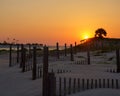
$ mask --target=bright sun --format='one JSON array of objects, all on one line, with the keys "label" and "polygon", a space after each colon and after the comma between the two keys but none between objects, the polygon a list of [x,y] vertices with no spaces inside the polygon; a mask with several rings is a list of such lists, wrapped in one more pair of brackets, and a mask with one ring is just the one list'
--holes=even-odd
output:
[{"label": "bright sun", "polygon": [[88,39],[89,37],[90,36],[86,35],[85,34],[84,39]]},{"label": "bright sun", "polygon": [[81,38],[81,39],[85,40],[83,39],[89,39],[91,36],[91,31],[89,30],[82,30],[81,33],[82,31]]}]

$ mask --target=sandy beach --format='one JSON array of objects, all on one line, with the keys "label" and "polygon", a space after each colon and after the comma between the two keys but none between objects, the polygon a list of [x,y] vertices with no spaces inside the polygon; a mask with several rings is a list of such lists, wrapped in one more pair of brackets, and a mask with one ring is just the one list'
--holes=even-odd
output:
[{"label": "sandy beach", "polygon": [[[120,80],[120,73],[113,73],[107,72],[107,69],[112,68],[116,68],[116,63],[115,58],[112,60],[110,61],[106,60],[112,56],[115,57],[115,51],[112,51],[112,52],[101,54],[101,56],[93,56],[94,52],[91,53],[91,65],[84,64],[84,65],[79,64],[75,64],[76,60],[77,61],[83,60],[83,58],[78,58],[81,56],[85,58],[86,58],[86,52],[78,53],[74,56],[75,58],[75,60],[74,61],[70,61],[69,58],[69,56],[65,57],[66,56],[61,56],[59,60],[55,60],[55,57],[49,57],[51,58],[49,64],[49,70],[52,69],[56,70],[59,69],[70,70],[71,72],[64,73],[60,74],[56,74],[56,79],[58,80],[59,77],[64,78],[76,78],[97,79],[101,78],[108,79],[116,79]],[[19,69],[19,65],[16,65],[10,68],[9,66],[8,68],[8,54],[4,54],[0,55],[0,96],[38,96],[42,96],[42,79],[43,78],[32,81],[32,71],[22,73],[20,67]],[[95,89],[91,90],[91,89],[73,94],[69,95],[71,96],[110,96],[119,96],[120,94],[120,89],[103,89],[102,88],[100,89]],[[119,88],[120,88],[120,81],[119,83]],[[42,61],[41,64],[42,66]],[[65,59],[66,58],[68,59]],[[106,62],[108,63],[105,63]]]}]

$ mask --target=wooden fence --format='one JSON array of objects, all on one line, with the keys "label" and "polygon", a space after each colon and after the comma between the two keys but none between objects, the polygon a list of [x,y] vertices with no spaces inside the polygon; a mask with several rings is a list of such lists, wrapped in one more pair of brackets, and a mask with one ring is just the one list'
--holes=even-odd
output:
[{"label": "wooden fence", "polygon": [[[119,83],[120,80],[119,79],[110,79],[108,78],[108,79],[104,78],[102,79],[100,78],[100,79],[90,79],[88,78],[88,79],[84,79],[84,78],[65,78],[66,77],[62,78],[61,77],[57,79],[55,76],[55,74],[53,73],[50,75],[48,71],[48,50],[47,51],[45,51],[47,54],[45,56],[47,56],[47,59],[45,57],[44,60],[47,60],[46,63],[44,63],[47,67],[46,69],[44,69],[45,67],[43,68],[44,69],[43,74],[44,74],[44,70],[46,74],[46,79],[45,78],[43,78],[43,96],[66,96],[66,95],[69,95],[74,93],[81,92],[81,91],[84,91],[89,89],[96,89],[96,88],[114,88],[114,89],[119,89],[120,88],[120,84]],[[117,58],[117,72],[118,72],[119,66],[120,65],[120,62],[119,62],[119,56],[116,51],[116,58]],[[88,65],[90,65],[90,54],[88,50],[87,55],[88,56]],[[71,51],[71,61],[74,61],[73,55],[72,55],[73,54],[72,51]],[[71,45],[71,50],[72,50],[72,45]],[[47,69],[47,71],[45,71]],[[53,88],[52,85],[53,85]],[[55,85],[55,86],[54,86]]]},{"label": "wooden fence", "polygon": [[87,60],[76,60],[78,61],[74,61],[71,63],[70,64],[83,65],[87,65],[87,63],[88,65]]},{"label": "wooden fence", "polygon": [[[42,61],[41,57],[39,53],[40,52],[36,52],[40,49],[33,49],[33,47],[27,47],[30,48],[26,50],[26,49],[23,45],[23,48],[21,54],[22,54],[21,58],[23,59],[21,61],[22,65],[21,63],[22,72],[25,72],[33,70],[33,68],[34,64],[38,65],[38,69],[40,65],[41,67]],[[37,47],[37,46],[36,45],[36,47]],[[34,53],[34,51],[35,51],[35,52]]]},{"label": "wooden fence", "polygon": [[56,79],[56,96],[64,96],[72,94],[83,91],[91,89],[102,88],[108,88],[119,89],[120,87],[120,80],[116,79],[91,79],[77,78],[64,78],[58,77],[60,78]]},{"label": "wooden fence", "polygon": [[[14,45],[10,45],[9,60],[9,65],[10,67],[14,65],[19,63],[21,68],[22,68],[22,72],[26,72],[27,71],[32,70],[32,79],[35,80],[36,78],[40,78],[43,77],[43,86],[46,86],[44,87],[43,88],[44,94],[46,94],[45,91],[46,89],[47,95],[42,95],[45,96],[66,96],[66,95],[78,92],[83,91],[90,89],[101,88],[112,88],[119,89],[120,87],[120,80],[116,79],[98,79],[94,79],[76,78],[57,78],[55,77],[55,73],[59,73],[57,74],[71,72],[71,70],[69,70],[57,69],[57,71],[53,69],[49,70],[48,67],[48,60],[49,62],[48,53],[48,47],[44,47],[46,48],[42,51],[46,51],[42,54],[43,58],[43,62],[42,61],[38,61],[39,59],[39,58],[36,51],[37,51],[36,46],[28,51],[26,51],[26,49],[22,44],[21,47],[21,51],[20,49],[17,45],[16,49],[18,50],[13,50],[12,47]],[[87,55],[87,59],[86,61],[74,61],[74,54],[72,45],[70,45],[70,60],[72,61],[76,64],[86,64],[86,62],[87,60],[87,64],[90,65],[90,53],[88,50]],[[116,50],[117,71],[119,74],[120,70],[120,61],[119,50]],[[57,50],[56,55],[57,59],[60,59],[59,45],[57,42]],[[52,84],[55,85],[53,90]],[[48,95],[48,93],[53,94],[55,95]],[[43,66],[42,67],[40,63],[43,63]],[[51,75],[49,74],[50,72],[52,73]],[[65,55],[67,55],[66,53]],[[46,85],[47,84],[49,85]]]},{"label": "wooden fence", "polygon": [[6,46],[9,46],[9,51],[10,49],[9,54],[9,67],[15,66],[15,65],[19,64],[20,60],[20,53],[19,55],[20,51],[19,44],[14,45],[12,44]]},{"label": "wooden fence", "polygon": [[[32,76],[33,80],[35,80],[39,78],[42,78],[43,76],[43,67],[38,65],[37,65],[35,70],[35,72],[33,68],[32,71]],[[71,71],[72,70],[59,69],[54,70],[56,69],[48,69],[49,73],[60,74],[66,73],[70,73]],[[36,75],[35,76],[35,74],[36,74]]]},{"label": "wooden fence", "polygon": [[111,68],[106,70],[108,72],[114,73],[117,73],[117,69]]}]

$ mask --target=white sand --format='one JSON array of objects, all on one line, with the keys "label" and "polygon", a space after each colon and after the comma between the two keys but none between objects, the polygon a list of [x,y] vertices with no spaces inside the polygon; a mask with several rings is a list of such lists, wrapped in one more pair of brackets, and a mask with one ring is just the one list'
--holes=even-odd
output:
[{"label": "white sand", "polygon": [[[16,66],[9,68],[8,65],[8,55],[7,55],[3,54],[5,55],[0,55],[0,96],[42,96],[42,79],[38,79],[34,81],[31,80],[32,75],[31,71],[23,73],[22,73],[20,68],[18,67],[20,66]],[[112,53],[102,54],[102,56],[93,56],[92,54],[91,61],[92,65],[79,65],[71,64],[71,61],[69,61],[69,56],[67,56],[67,59],[64,59],[64,58],[59,61],[52,62],[54,61],[54,57],[53,59],[51,59],[50,65],[50,69],[56,69],[54,70],[61,69],[71,70],[71,73],[57,74],[56,77],[63,77],[70,78],[68,77],[77,78],[91,78],[95,79],[104,78],[119,79],[120,81],[120,72],[119,74],[106,72],[107,68],[114,68],[115,66],[115,58],[113,60],[109,61],[107,60],[111,57],[115,57],[115,53],[116,52],[110,52]],[[89,90],[82,92],[70,95],[71,96],[109,96],[120,96],[120,90],[114,89],[95,89],[93,90]],[[86,58],[86,53],[80,53],[75,55],[75,60],[78,61],[85,58],[78,58],[78,56],[82,56]],[[74,63],[73,61],[72,63]]]},{"label": "white sand", "polygon": [[5,60],[8,58],[7,55],[5,56],[6,55],[2,56],[0,54],[0,96],[41,96],[42,92],[41,87],[42,89],[42,79],[40,79],[33,81],[31,79],[32,74],[30,70],[30,72],[22,73],[20,68],[17,66],[9,68],[11,67],[8,67],[8,60]]},{"label": "white sand", "polygon": [[70,95],[66,95],[69,96],[120,96],[120,90],[112,89],[94,89],[92,90],[88,90],[83,92]]}]

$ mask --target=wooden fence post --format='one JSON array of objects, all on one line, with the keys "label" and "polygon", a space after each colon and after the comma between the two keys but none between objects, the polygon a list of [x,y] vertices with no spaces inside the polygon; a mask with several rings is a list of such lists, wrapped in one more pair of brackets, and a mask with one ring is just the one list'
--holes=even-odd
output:
[{"label": "wooden fence post", "polygon": [[87,89],[89,89],[89,79],[87,79]]},{"label": "wooden fence post", "polygon": [[116,79],[116,89],[119,89],[119,86],[118,79]]},{"label": "wooden fence post", "polygon": [[43,85],[42,88],[43,86],[42,90],[43,89],[42,93],[43,95],[41,96],[48,96],[48,47],[44,46],[44,50],[43,59]]},{"label": "wooden fence post", "polygon": [[59,59],[59,43],[57,41],[56,45],[57,51],[56,49],[57,53],[57,59]]},{"label": "wooden fence post", "polygon": [[90,51],[87,51],[87,55],[88,61],[88,65],[90,65]]},{"label": "wooden fence post", "polygon": [[118,48],[116,51],[116,55],[117,67],[117,73],[120,73],[120,53]]},{"label": "wooden fence post", "polygon": [[103,79],[103,88],[105,88],[105,79]]},{"label": "wooden fence post", "polygon": [[76,55],[77,51],[76,42],[75,43],[74,52]]},{"label": "wooden fence post", "polygon": [[27,49],[23,48],[22,53],[23,51],[22,56],[23,54],[22,59],[22,72],[23,72],[27,71],[25,70],[26,64],[25,66],[26,60],[26,50]]},{"label": "wooden fence post", "polygon": [[36,78],[36,62],[37,64],[36,59],[36,47],[34,47],[33,50],[33,66],[32,75],[34,81]]},{"label": "wooden fence post", "polygon": [[114,88],[114,80],[113,79],[111,80],[112,88]]},{"label": "wooden fence post", "polygon": [[40,68],[40,73],[39,77],[42,78],[42,68]]},{"label": "wooden fence post", "polygon": [[23,50],[24,46],[25,45],[21,44],[21,59],[20,64],[20,68],[22,68],[23,58]]},{"label": "wooden fence post", "polygon": [[73,48],[71,43],[70,45],[70,49],[71,61],[74,61],[73,52]]},{"label": "wooden fence post", "polygon": [[107,78],[107,87],[110,88],[109,78],[108,80]]},{"label": "wooden fence post", "polygon": [[76,91],[76,78],[74,78],[73,85],[73,93],[77,92]]},{"label": "wooden fence post", "polygon": [[66,78],[64,78],[64,96],[66,96]]},{"label": "wooden fence post", "polygon": [[62,92],[61,83],[62,80],[60,76],[59,81],[59,96],[62,96]]},{"label": "wooden fence post", "polygon": [[71,92],[71,78],[69,78],[69,88],[68,93],[70,96]]},{"label": "wooden fence post", "polygon": [[[31,52],[31,44],[29,44],[29,57],[30,59],[32,55]],[[33,50],[34,50],[34,49],[33,48]]]},{"label": "wooden fence post", "polygon": [[67,44],[65,42],[65,56],[67,56]]},{"label": "wooden fence post", "polygon": [[85,79],[82,79],[82,90],[85,90]]},{"label": "wooden fence post", "polygon": [[95,88],[92,86],[94,86],[93,81],[93,79],[91,79],[91,89]]},{"label": "wooden fence post", "polygon": [[99,87],[97,85],[97,79],[95,79],[95,88]]},{"label": "wooden fence post", "polygon": [[55,74],[53,73],[48,73],[48,96],[56,96],[56,81]]},{"label": "wooden fence post", "polygon": [[17,63],[19,63],[19,58],[20,60],[19,55],[19,44],[17,44]]},{"label": "wooden fence post", "polygon": [[78,93],[80,90],[80,79],[78,77]]},{"label": "wooden fence post", "polygon": [[99,88],[103,88],[101,86],[101,79],[99,79]]},{"label": "wooden fence post", "polygon": [[10,44],[9,57],[9,67],[13,66],[12,65],[12,44]]}]

